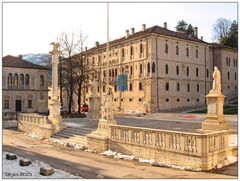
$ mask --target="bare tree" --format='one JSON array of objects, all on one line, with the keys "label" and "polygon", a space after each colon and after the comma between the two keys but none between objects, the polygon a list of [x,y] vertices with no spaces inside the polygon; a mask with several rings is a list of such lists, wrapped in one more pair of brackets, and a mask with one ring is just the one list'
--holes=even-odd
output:
[{"label": "bare tree", "polygon": [[217,22],[214,26],[214,37],[213,37],[214,39],[219,41],[220,43],[221,41],[221,40],[228,36],[229,30],[231,26],[231,21],[228,20],[223,18],[219,18],[217,21]]},{"label": "bare tree", "polygon": [[80,41],[73,32],[71,34],[65,33],[61,33],[59,37],[58,38],[58,42],[60,45],[61,56],[63,57],[63,61],[62,59],[60,66],[61,66],[61,76],[60,78],[61,82],[61,86],[59,87],[63,88],[64,87],[67,93],[68,99],[68,112],[71,113],[72,111],[73,98],[74,86],[74,80],[73,67],[74,69],[73,60],[73,56],[78,53],[79,48],[80,44]]}]

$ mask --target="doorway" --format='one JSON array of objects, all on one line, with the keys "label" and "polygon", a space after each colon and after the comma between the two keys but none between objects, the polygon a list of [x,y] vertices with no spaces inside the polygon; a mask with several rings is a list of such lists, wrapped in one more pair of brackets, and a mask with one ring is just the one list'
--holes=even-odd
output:
[{"label": "doorway", "polygon": [[16,100],[16,105],[15,103],[16,107],[16,112],[21,112],[22,110],[22,101],[20,100]]}]

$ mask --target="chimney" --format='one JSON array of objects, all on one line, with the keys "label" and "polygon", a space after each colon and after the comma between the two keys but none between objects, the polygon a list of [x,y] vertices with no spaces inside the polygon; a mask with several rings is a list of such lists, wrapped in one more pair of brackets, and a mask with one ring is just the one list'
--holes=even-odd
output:
[{"label": "chimney", "polygon": [[132,35],[133,33],[134,35],[135,29],[136,28],[131,28]]},{"label": "chimney", "polygon": [[99,45],[99,42],[97,40],[95,43],[96,49]]},{"label": "chimney", "polygon": [[146,29],[146,24],[142,24],[142,31],[145,31]]},{"label": "chimney", "polygon": [[126,30],[126,40],[128,38],[129,34],[129,30]]},{"label": "chimney", "polygon": [[203,41],[203,36],[201,36],[201,40]]},{"label": "chimney", "polygon": [[194,36],[197,37],[198,37],[198,27],[194,27]]},{"label": "chimney", "polygon": [[22,55],[19,55],[18,58],[22,60]]},{"label": "chimney", "polygon": [[167,29],[167,22],[164,22],[164,28]]}]

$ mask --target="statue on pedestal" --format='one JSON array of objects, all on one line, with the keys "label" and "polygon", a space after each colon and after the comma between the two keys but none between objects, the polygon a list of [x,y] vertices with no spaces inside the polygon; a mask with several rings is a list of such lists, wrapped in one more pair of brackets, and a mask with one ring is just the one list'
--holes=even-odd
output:
[{"label": "statue on pedestal", "polygon": [[225,120],[224,117],[223,111],[224,101],[225,96],[223,94],[222,96],[221,87],[221,76],[220,72],[216,66],[214,67],[214,71],[212,75],[213,77],[213,81],[212,88],[209,93],[206,97],[207,107],[207,112],[206,121],[205,119],[202,123],[202,129],[205,130],[227,130],[229,129],[228,125]]}]

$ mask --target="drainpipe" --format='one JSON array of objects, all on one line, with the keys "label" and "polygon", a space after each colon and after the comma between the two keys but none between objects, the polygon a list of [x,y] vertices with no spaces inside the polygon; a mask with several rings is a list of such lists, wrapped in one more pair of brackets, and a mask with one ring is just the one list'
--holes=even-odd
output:
[{"label": "drainpipe", "polygon": [[157,111],[159,111],[159,101],[158,88],[159,90],[158,81],[158,49],[157,38],[158,38],[156,35],[156,74],[157,78],[156,76],[157,82]]}]

